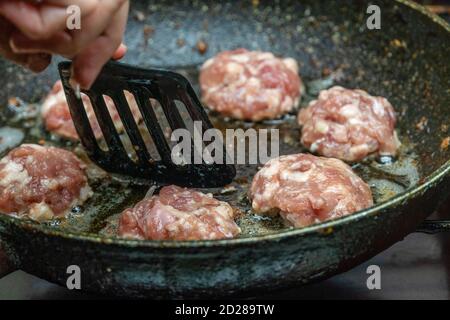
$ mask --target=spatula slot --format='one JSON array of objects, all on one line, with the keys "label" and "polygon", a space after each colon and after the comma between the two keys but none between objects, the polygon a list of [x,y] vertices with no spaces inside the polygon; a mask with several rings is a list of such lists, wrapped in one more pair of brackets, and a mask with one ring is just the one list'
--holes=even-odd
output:
[{"label": "spatula slot", "polygon": [[108,151],[108,148],[101,132],[95,129],[100,128],[92,106],[92,102],[90,97],[86,93],[81,93],[81,99],[76,99],[74,106],[76,112],[72,112],[70,109],[73,120],[74,119],[79,119],[78,121],[74,121],[74,126],[75,124],[77,130],[83,132],[81,139],[89,140],[91,145],[95,145],[95,148],[105,152]]},{"label": "spatula slot", "polygon": [[154,98],[150,98],[149,101],[152,108],[155,114],[159,127],[163,134],[165,140],[170,149],[172,149],[172,148],[175,143],[176,142],[171,141],[171,137],[173,131],[164,113],[164,111],[162,107],[160,102],[156,99]]},{"label": "spatula slot", "polygon": [[175,99],[174,103],[184,123],[185,128],[189,133],[191,140],[191,163],[201,163],[202,157],[202,151],[205,147],[205,143],[203,141],[203,135],[204,129],[201,121],[195,120],[192,118],[188,108],[186,106],[181,100]]},{"label": "spatula slot", "polygon": [[151,161],[160,161],[161,159],[156,147],[154,141],[146,127],[143,121],[143,116],[138,106],[137,99],[131,91],[123,90],[124,94],[126,98],[134,119],[135,123],[138,124],[138,130],[141,137],[146,150]]},{"label": "spatula slot", "polygon": [[110,115],[109,109],[103,95],[95,95],[91,93],[87,93],[92,103],[95,115],[108,148],[108,151],[114,153],[123,153],[125,150],[122,143],[114,123]]},{"label": "spatula slot", "polygon": [[[129,110],[126,104],[119,111],[116,105],[120,105],[119,94],[117,94],[113,97],[105,94],[101,97],[103,97],[105,103],[108,109],[109,114],[113,122],[115,130],[119,135],[120,139],[128,157],[134,162],[138,162],[138,155],[128,133],[127,126],[124,122],[121,114],[128,114],[127,109]],[[132,116],[130,122],[133,124],[128,123],[128,126],[136,125]],[[127,103],[124,97],[123,100]]]},{"label": "spatula slot", "polygon": [[[143,126],[144,130],[146,128],[151,136],[157,151],[159,159],[164,162],[171,161],[170,156],[170,151],[171,149],[167,139],[166,138],[164,132],[164,125],[161,125],[156,114],[150,97],[150,93],[144,88],[140,90],[141,94],[137,94],[137,89],[132,89],[133,94],[135,95],[138,106],[144,121]],[[167,123],[166,128],[170,128]],[[157,102],[155,99],[155,104]]]}]

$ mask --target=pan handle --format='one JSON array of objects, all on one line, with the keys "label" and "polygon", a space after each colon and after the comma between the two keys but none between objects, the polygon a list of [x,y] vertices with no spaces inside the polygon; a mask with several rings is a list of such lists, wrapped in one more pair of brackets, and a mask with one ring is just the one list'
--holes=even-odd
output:
[{"label": "pan handle", "polygon": [[15,269],[12,264],[11,264],[7,255],[2,246],[1,239],[0,241],[0,279],[10,273],[14,271]]},{"label": "pan handle", "polygon": [[450,220],[425,220],[417,227],[416,232],[424,233],[429,234],[434,234],[444,232],[450,232]]},{"label": "pan handle", "polygon": [[[450,220],[425,220],[417,227],[416,232],[424,233],[429,234],[435,234],[443,232],[450,232]],[[428,5],[427,8],[432,12],[440,16],[448,22],[450,22],[448,15],[450,14],[450,5]],[[442,213],[447,217],[449,212],[450,206],[450,196],[444,203],[440,211]]]}]

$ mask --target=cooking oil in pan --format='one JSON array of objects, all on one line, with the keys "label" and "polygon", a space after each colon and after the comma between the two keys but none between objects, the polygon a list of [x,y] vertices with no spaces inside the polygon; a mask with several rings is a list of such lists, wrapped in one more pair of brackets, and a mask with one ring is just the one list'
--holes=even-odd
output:
[{"label": "cooking oil in pan", "polygon": [[[58,138],[44,130],[39,114],[39,104],[25,104],[16,98],[15,103],[3,109],[0,115],[0,135],[8,127],[16,133],[20,131],[20,139],[14,143],[42,143],[72,150],[89,165],[87,172],[90,184],[96,193],[82,206],[74,208],[67,219],[57,219],[45,223],[53,228],[78,233],[88,233],[114,237],[117,231],[118,219],[124,209],[131,206],[144,197],[149,185],[110,175],[97,167],[87,158],[79,144]],[[400,148],[398,158],[393,161],[369,158],[362,162],[352,165],[353,169],[371,186],[376,204],[382,202],[417,184],[420,178],[420,168],[411,142],[399,132],[402,147]],[[241,237],[250,237],[255,235],[272,233],[289,228],[283,224],[280,218],[261,216],[253,212],[247,196],[248,189],[254,175],[262,165],[236,165],[237,175],[234,181],[225,188],[201,189],[205,192],[210,192],[218,199],[229,202],[237,211],[237,222],[243,231]],[[296,121],[295,112],[277,120],[255,123],[225,119],[214,112],[210,112],[209,116],[215,127],[222,130],[229,128],[279,129],[280,143],[279,150],[281,155],[308,152],[300,143],[300,129]],[[334,78],[328,77],[323,79],[316,79],[306,82],[303,92],[301,107],[305,107],[320,91],[333,85]],[[198,93],[198,67],[176,70],[188,77]],[[8,148],[2,148],[0,143],[0,156],[7,154]]]}]

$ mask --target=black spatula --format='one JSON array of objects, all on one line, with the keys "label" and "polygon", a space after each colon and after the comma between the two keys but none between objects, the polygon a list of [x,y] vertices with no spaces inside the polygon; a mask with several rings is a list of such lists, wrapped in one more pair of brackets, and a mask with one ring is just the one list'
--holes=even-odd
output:
[{"label": "black spatula", "polygon": [[[158,118],[154,109],[154,101],[158,101],[171,130],[182,129],[187,129],[186,120],[192,121],[200,121],[203,132],[213,127],[188,80],[179,74],[170,71],[142,69],[123,64],[112,62],[107,63],[90,90],[82,90],[90,99],[107,148],[102,148],[93,131],[82,100],[69,83],[71,75],[71,62],[61,62],[59,66],[59,70],[72,118],[82,144],[86,150],[89,157],[102,168],[109,172],[147,179],[165,184],[176,184],[181,186],[204,187],[219,187],[231,182],[235,175],[235,169],[233,165],[226,164],[226,151],[223,143],[223,161],[219,163],[208,164],[203,161],[197,165],[192,161],[177,166],[172,160],[171,148],[167,139],[164,126]],[[145,127],[149,133],[159,154],[159,160],[152,157],[125,97],[124,90],[132,93],[139,108]],[[105,95],[110,97],[113,101],[135,153],[136,158],[132,159],[126,149],[119,133],[116,129],[104,100]],[[189,119],[184,119],[177,107],[176,102],[184,104]]]}]

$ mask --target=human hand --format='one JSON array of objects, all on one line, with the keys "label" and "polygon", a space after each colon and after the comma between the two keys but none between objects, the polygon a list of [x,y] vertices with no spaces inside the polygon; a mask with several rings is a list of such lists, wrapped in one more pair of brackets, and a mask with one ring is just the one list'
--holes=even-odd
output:
[{"label": "human hand", "polygon": [[[50,62],[51,55],[57,54],[73,60],[73,79],[83,88],[88,89],[94,81],[105,63],[110,59],[120,59],[126,54],[126,47],[121,44],[127,20],[129,5],[129,0],[43,0],[39,1],[23,0],[0,0],[0,27],[7,31],[0,35],[0,53],[6,57],[37,72],[42,71]],[[67,7],[71,5],[76,5],[80,8],[81,16],[81,30],[67,30]]]},{"label": "human hand", "polygon": [[20,54],[13,52],[9,44],[10,38],[12,33],[14,29],[14,26],[4,18],[0,17],[0,30],[3,30],[0,33],[0,55],[4,57],[9,60],[13,61],[35,72],[40,72],[46,69],[46,67],[50,64],[51,60],[51,55],[45,53],[27,54]]}]

